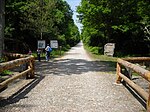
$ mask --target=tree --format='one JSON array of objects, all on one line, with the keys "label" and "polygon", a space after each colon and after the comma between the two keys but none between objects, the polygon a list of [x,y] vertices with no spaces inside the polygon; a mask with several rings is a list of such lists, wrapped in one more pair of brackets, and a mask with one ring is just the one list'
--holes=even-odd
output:
[{"label": "tree", "polygon": [[0,3],[0,59],[2,56],[3,48],[4,42],[3,38],[4,40],[4,11],[5,7],[4,9],[5,1],[6,0],[1,0]]},{"label": "tree", "polygon": [[[71,44],[71,42],[69,42],[70,38],[75,37],[75,44],[78,37],[74,36],[74,32],[72,35],[71,32],[73,27],[74,30],[75,25],[72,21],[72,16],[73,14],[71,9],[67,2],[62,0],[15,0],[11,0],[6,2],[6,21],[5,36],[8,38],[15,39],[13,40],[18,40],[26,44],[32,49],[36,49],[37,40],[40,39],[45,39],[49,41],[49,40],[54,39],[58,39],[58,40],[64,47],[68,45],[66,44]],[[72,28],[69,26],[72,25]],[[78,34],[78,30],[76,30],[77,32]]]},{"label": "tree", "polygon": [[[82,36],[85,43],[90,46],[99,46],[103,47],[105,43],[110,42],[115,42],[116,44],[116,50],[123,53],[128,54],[139,54],[143,55],[149,52],[148,49],[149,44],[145,41],[145,37],[144,29],[147,23],[148,26],[150,16],[147,10],[150,6],[149,1],[141,0],[143,1],[131,0],[114,0],[116,1],[108,0],[102,0],[98,1],[94,0],[82,0],[81,4],[78,8],[79,18],[81,22],[83,25],[83,29]],[[141,50],[136,50],[136,49],[140,49]]]}]

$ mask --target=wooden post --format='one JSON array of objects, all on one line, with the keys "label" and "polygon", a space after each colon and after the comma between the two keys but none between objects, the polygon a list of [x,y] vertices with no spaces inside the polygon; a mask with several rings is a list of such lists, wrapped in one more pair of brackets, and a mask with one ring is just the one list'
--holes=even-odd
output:
[{"label": "wooden post", "polygon": [[[29,63],[28,61],[26,64],[26,69],[29,69],[30,68]],[[29,79],[30,77],[28,72],[26,75],[26,79]]]},{"label": "wooden post", "polygon": [[61,57],[61,52],[62,46],[59,46],[60,54]]},{"label": "wooden post", "polygon": [[34,78],[34,69],[35,71],[34,63],[34,59],[30,61],[30,66],[32,70],[31,73],[30,78]]},{"label": "wooden post", "polygon": [[121,68],[119,63],[117,63],[117,70],[116,75],[117,73],[117,78],[116,83],[119,83],[117,84],[121,83],[121,79],[122,79],[120,76]]},{"label": "wooden post", "polygon": [[149,86],[149,96],[147,102],[147,112],[150,112],[150,84]]},{"label": "wooden post", "polygon": [[26,69],[30,69],[31,67],[31,72],[26,74],[26,79],[33,78],[34,78],[34,70],[35,72],[34,61],[35,61],[33,57],[27,64],[26,62]]}]

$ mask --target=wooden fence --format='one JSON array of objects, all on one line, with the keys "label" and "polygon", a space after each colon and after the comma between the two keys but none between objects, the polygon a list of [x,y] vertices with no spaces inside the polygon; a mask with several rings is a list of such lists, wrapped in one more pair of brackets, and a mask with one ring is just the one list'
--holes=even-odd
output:
[{"label": "wooden fence", "polygon": [[[120,59],[120,57],[117,61],[117,78],[116,83],[121,83],[121,81],[122,79],[131,86],[134,90],[138,92],[138,93],[147,103],[147,111],[150,112],[150,84],[149,87],[149,92],[146,92],[143,88],[136,84],[132,81],[132,72],[130,71],[134,71],[137,74],[142,77],[146,80],[147,80],[149,84],[150,80],[150,71],[147,69],[145,69],[146,66],[145,66],[145,62],[146,64],[150,64],[150,58],[148,57],[139,57],[137,58],[128,58]],[[136,64],[133,63],[138,63],[143,64],[140,66]],[[122,71],[123,71],[124,68],[124,71],[127,71],[125,75]],[[143,67],[141,66],[144,66],[144,69]]]},{"label": "wooden fence", "polygon": [[0,73],[6,70],[13,69],[11,68],[16,68],[24,64],[25,66],[26,64],[25,70],[24,70],[21,72],[16,74],[0,83],[0,89],[2,89],[2,88],[7,86],[7,85],[15,80],[24,76],[26,76],[28,78],[34,78],[34,57],[30,55],[29,57],[29,55],[27,56],[20,55],[19,57],[21,57],[21,58],[10,61],[4,63],[0,63]]}]

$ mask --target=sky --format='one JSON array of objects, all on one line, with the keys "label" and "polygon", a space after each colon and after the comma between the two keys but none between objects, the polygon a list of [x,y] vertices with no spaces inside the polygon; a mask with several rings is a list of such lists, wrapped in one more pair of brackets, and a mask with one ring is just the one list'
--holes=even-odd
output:
[{"label": "sky", "polygon": [[75,23],[79,29],[80,33],[81,31],[82,25],[78,22],[78,18],[76,17],[77,13],[76,10],[77,8],[76,7],[80,4],[81,0],[66,0],[69,5],[70,5],[72,10],[73,10],[73,18]]}]

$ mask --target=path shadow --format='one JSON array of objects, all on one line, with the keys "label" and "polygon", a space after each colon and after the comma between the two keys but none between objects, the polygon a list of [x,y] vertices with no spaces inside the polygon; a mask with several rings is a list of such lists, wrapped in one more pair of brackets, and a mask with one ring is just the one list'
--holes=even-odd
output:
[{"label": "path shadow", "polygon": [[26,95],[27,94],[41,81],[43,80],[45,76],[43,76],[36,74],[35,77],[35,79],[31,82],[25,86],[20,90],[16,93],[14,94],[10,97],[6,99],[0,100],[0,108],[3,107],[7,106],[5,105],[13,104],[17,102],[21,99],[27,98]]},{"label": "path shadow", "polygon": [[37,72],[41,73],[39,74],[54,75],[62,76],[65,75],[70,75],[74,74],[78,75],[89,72],[115,72],[116,70],[114,66],[115,65],[117,64],[115,62],[103,61],[89,61],[82,59],[62,59],[60,60],[55,60],[52,62],[39,62],[36,64],[36,68]]}]

